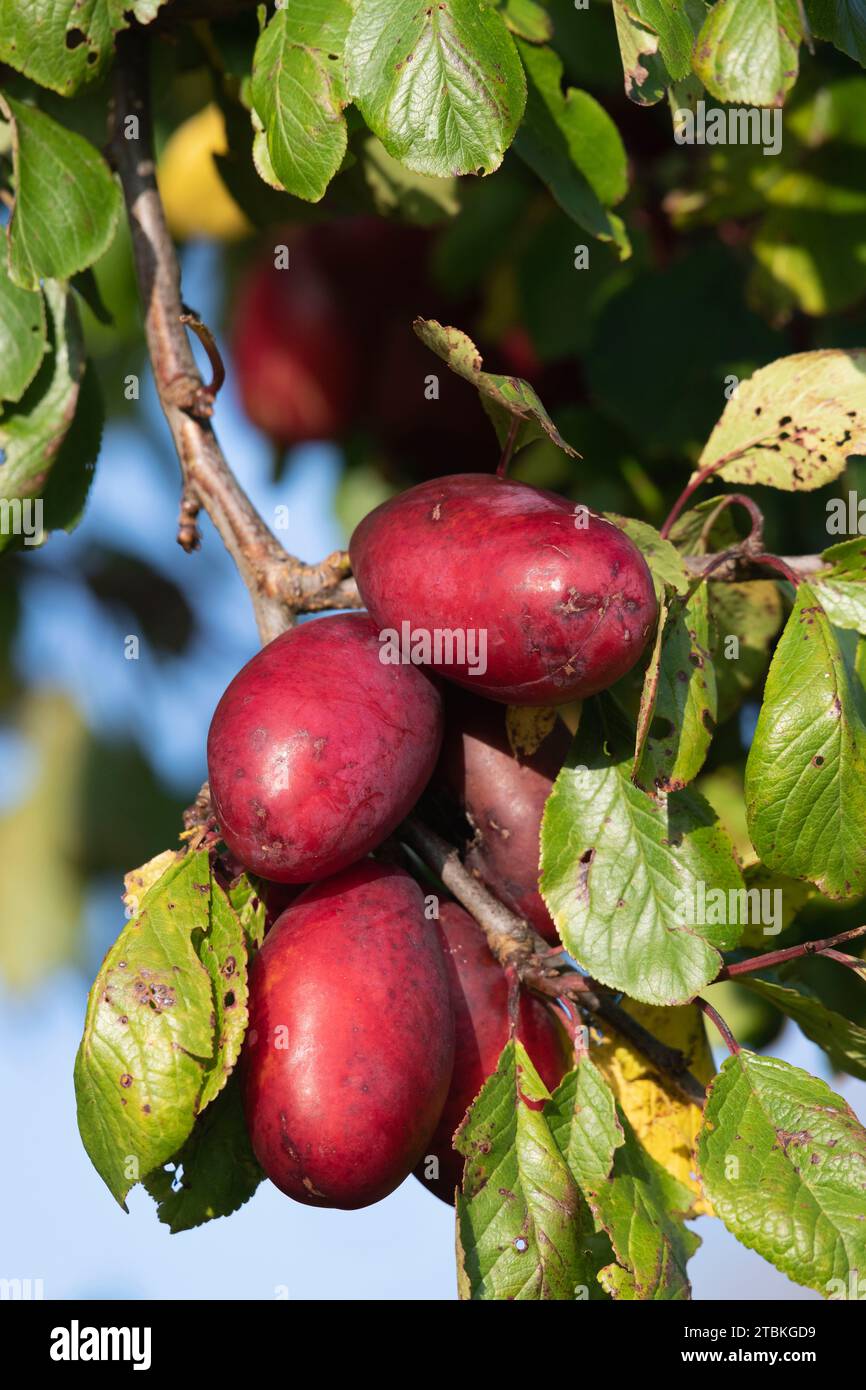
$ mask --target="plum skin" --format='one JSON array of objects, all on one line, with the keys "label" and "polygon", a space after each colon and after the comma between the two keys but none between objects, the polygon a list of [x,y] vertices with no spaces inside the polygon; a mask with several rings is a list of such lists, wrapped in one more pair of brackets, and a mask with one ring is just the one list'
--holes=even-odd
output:
[{"label": "plum skin", "polygon": [[[420,1162],[414,1170],[417,1179],[443,1201],[453,1204],[454,1192],[462,1180],[464,1157],[453,1149],[452,1137],[487,1078],[495,1072],[500,1054],[509,1038],[508,989],[505,974],[490,952],[481,929],[461,906],[452,902],[441,903],[439,921],[454,1015],[455,1045],[452,1079],[440,1118]],[[546,1086],[552,1091],[572,1064],[569,1038],[540,1000],[523,991],[519,1002],[518,1035]],[[428,1156],[438,1158],[438,1177],[426,1178],[424,1169]]]},{"label": "plum skin", "polygon": [[479,877],[501,901],[526,920],[551,944],[559,943],[557,930],[539,891],[540,830],[544,806],[572,741],[566,726],[558,720],[534,753],[518,756],[513,753],[507,735],[505,710],[499,705],[452,688],[445,698],[445,734],[434,781],[443,783],[455,797],[476,833],[464,856],[465,866]]},{"label": "plum skin", "polygon": [[418,667],[382,664],[376,630],[366,614],[349,614],[318,619],[280,635],[259,652],[232,680],[217,706],[208,735],[208,768],[212,801],[225,844],[247,869],[277,883],[308,883],[350,866],[382,842],[413,807],[434,768],[441,740],[441,699],[432,681]]},{"label": "plum skin", "polygon": [[357,356],[349,338],[349,324],[335,289],[316,266],[302,238],[293,237],[293,272],[277,269],[270,254],[252,264],[241,284],[234,309],[232,329],[233,364],[245,412],[251,421],[279,444],[289,446],[308,440],[338,437],[347,428],[359,389]]},{"label": "plum skin", "polygon": [[286,1195],[309,1205],[355,1209],[381,1200],[398,1186],[417,1163],[442,1112],[453,1064],[454,1027],[445,960],[434,921],[425,920],[422,890],[404,870],[367,861],[306,890],[278,920],[255,959],[250,976],[250,1018],[240,1067],[245,1110],[253,1150],[267,1175]]},{"label": "plum skin", "polygon": [[414,629],[486,632],[487,671],[473,675],[468,663],[439,666],[438,674],[488,698],[511,704],[554,705],[589,696],[612,685],[639,660],[657,618],[657,603],[650,571],[635,544],[613,523],[554,494],[509,479],[483,474],[464,474],[427,481],[383,503],[360,522],[349,543],[352,568],[367,609],[379,628],[399,631],[404,620]]}]

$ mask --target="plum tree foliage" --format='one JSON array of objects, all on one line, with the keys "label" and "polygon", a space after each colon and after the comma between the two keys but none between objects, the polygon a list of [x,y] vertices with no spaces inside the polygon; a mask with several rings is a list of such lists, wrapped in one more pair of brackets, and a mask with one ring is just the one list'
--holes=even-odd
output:
[{"label": "plum tree foliage", "polygon": [[[297,1202],[351,1208],[379,1201],[411,1174],[456,1209],[459,1295],[468,1299],[683,1299],[696,1238],[686,1220],[708,1212],[792,1279],[834,1298],[866,1269],[866,1129],[826,1082],[765,1053],[788,1019],[841,1071],[866,1080],[866,970],[859,952],[866,881],[866,577],[858,488],[866,477],[866,377],[855,312],[866,296],[863,177],[866,166],[866,43],[855,6],[614,0],[441,0],[134,1],[0,0],[0,522],[9,582],[26,583],[27,549],[80,521],[100,449],[103,417],[138,399],[116,367],[121,346],[149,361],[182,469],[179,543],[194,551],[199,510],[208,512],[249,590],[263,645],[222,695],[207,738],[209,776],[174,844],[126,875],[127,921],[94,980],[74,1075],[82,1143],[118,1203],[143,1182],[172,1232],[231,1215],[266,1177]],[[278,478],[293,444],[332,438],[346,455],[338,503],[350,547],[314,564],[288,555],[239,487],[210,420],[227,370],[250,419],[273,443]],[[150,569],[122,554],[89,555],[83,576],[96,601],[136,612],[154,649],[182,650],[196,621],[185,607],[170,632],[155,621]],[[220,242],[229,357],[179,294],[181,244],[200,234]],[[4,685],[18,608],[0,608]],[[214,375],[200,380],[186,331],[203,341]],[[41,790],[27,833],[52,826]],[[731,1055],[715,1067],[704,1022]],[[120,777],[101,794],[110,826]],[[0,819],[0,849],[18,845]]]}]

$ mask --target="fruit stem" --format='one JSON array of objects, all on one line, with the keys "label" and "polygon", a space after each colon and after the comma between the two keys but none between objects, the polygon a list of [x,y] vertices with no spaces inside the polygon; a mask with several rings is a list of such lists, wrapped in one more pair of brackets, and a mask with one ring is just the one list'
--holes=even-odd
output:
[{"label": "fruit stem", "polygon": [[716,1009],[706,1000],[699,996],[694,1001],[702,1011],[715,1025],[723,1039],[731,1055],[735,1056],[739,1054],[741,1050],[739,1045],[729,1027]]},{"label": "fruit stem", "polygon": [[520,418],[515,415],[511,419],[507,436],[496,471],[496,475],[501,478],[506,476],[513,454],[521,422]]},{"label": "fruit stem", "polygon": [[675,502],[660,530],[661,538],[668,538],[670,531],[690,498],[699,487],[722,466],[722,461],[715,461],[698,472],[685,487]]}]

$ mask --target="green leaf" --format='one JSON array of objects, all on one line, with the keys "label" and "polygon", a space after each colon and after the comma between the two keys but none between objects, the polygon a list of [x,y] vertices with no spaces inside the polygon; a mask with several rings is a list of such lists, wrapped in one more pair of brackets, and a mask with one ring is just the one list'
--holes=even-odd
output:
[{"label": "green leaf", "polygon": [[256,164],[265,181],[309,202],[319,202],[343,161],[349,140],[343,110],[348,101],[342,69],[344,47],[353,9],[351,0],[294,0],[290,7],[278,9],[259,37],[254,54],[250,94],[257,132],[253,150]]},{"label": "green leaf", "polygon": [[121,205],[120,190],[101,155],[85,139],[34,108],[9,97],[0,97],[0,109],[13,120],[13,149],[15,201],[7,233],[8,266],[12,279],[24,289],[37,290],[43,278],[66,279],[95,262],[111,244]]},{"label": "green leaf", "polygon": [[697,776],[708,752],[716,724],[718,707],[715,672],[710,656],[709,606],[706,583],[698,586],[689,599],[673,597],[644,684],[635,753],[635,781],[644,788],[653,787],[664,792],[680,790]]},{"label": "green leaf", "polygon": [[812,581],[813,590],[833,625],[845,629],[853,629],[866,636],[866,538],[857,536],[828,548],[821,557],[832,567],[815,575]]},{"label": "green leaf", "polygon": [[215,1055],[213,1065],[206,1076],[199,1101],[200,1111],[210,1104],[224,1087],[238,1060],[247,1024],[248,1013],[247,950],[243,923],[221,888],[214,886],[212,890],[209,934],[200,943],[199,951],[200,957],[211,978],[214,1002]]},{"label": "green leaf", "polygon": [[508,29],[517,36],[531,42],[542,43],[550,40],[553,35],[553,24],[550,16],[540,3],[535,0],[486,0],[499,11]]},{"label": "green leaf", "polygon": [[840,51],[866,67],[866,6],[862,0],[805,0],[805,9],[811,29],[816,37],[828,40]]},{"label": "green leaf", "polygon": [[391,155],[414,171],[441,177],[473,173],[489,174],[499,166],[523,116],[526,98],[525,79],[515,43],[496,11],[478,0],[444,0],[432,6],[418,5],[415,0],[360,0],[346,40],[346,76],[349,92],[369,126]]},{"label": "green leaf", "polygon": [[860,1275],[866,1266],[866,1224],[863,1205],[866,1188],[866,1133],[847,1104],[822,1081],[778,1059],[743,1051],[727,1060],[711,1088],[696,1152],[704,1186],[717,1214],[736,1238],[762,1255],[793,1280],[828,1295],[838,1290],[845,1298],[849,1275]]},{"label": "green leaf", "polygon": [[[767,190],[768,211],[757,228],[751,246],[759,268],[753,281],[757,297],[792,304],[813,316],[842,311],[858,301],[866,290],[866,236],[864,230],[866,159],[845,116],[845,101],[822,89],[825,100],[817,109],[812,126],[802,133],[807,146],[817,147],[799,166],[780,176]],[[825,137],[821,122],[829,127]],[[859,93],[862,110],[863,92]]]},{"label": "green leaf", "polygon": [[[709,599],[712,633],[712,652],[718,696],[717,722],[722,723],[735,713],[744,698],[762,679],[769,665],[772,641],[782,624],[783,607],[778,585],[773,581],[758,580],[742,583],[709,583]],[[728,656],[726,649],[730,638],[737,638],[736,656]]]},{"label": "green leaf", "polygon": [[545,435],[571,457],[579,457],[574,449],[562,438],[531,385],[519,378],[494,374],[482,371],[483,360],[478,350],[466,334],[453,327],[445,327],[436,320],[415,319],[413,327],[420,340],[447,363],[448,367],[476,387],[494,423],[501,442],[505,439],[514,420],[522,421],[515,443],[515,450]]},{"label": "green leaf", "polygon": [[682,1300],[691,1297],[686,1269],[688,1260],[701,1241],[684,1226],[682,1215],[691,1207],[692,1193],[663,1169],[643,1148],[597,1067],[587,1058],[563,1079],[545,1110],[550,1129],[590,1207],[597,1224],[608,1235],[617,1262],[600,1271],[600,1283],[613,1297],[634,1300]]},{"label": "green leaf", "polygon": [[104,405],[97,371],[91,362],[87,362],[77,398],[75,415],[59,447],[43,490],[43,526],[46,534],[59,529],[71,532],[81,521],[89,494],[101,445],[104,423]]},{"label": "green leaf", "polygon": [[799,46],[804,36],[802,12],[796,0],[717,0],[703,24],[695,44],[693,70],[712,95],[725,102],[764,107],[781,106],[798,73]]},{"label": "green leaf", "polygon": [[866,289],[866,269],[864,265],[865,239],[861,219],[783,208],[773,208],[761,222],[752,240],[752,251],[760,269],[752,282],[759,300],[771,295],[783,304],[788,303],[814,317],[849,309],[861,299]]},{"label": "green leaf", "polygon": [[679,81],[687,77],[691,70],[692,50],[694,39],[693,27],[688,12],[688,5],[681,0],[631,0],[629,7],[632,15],[658,35],[658,52],[670,80]]},{"label": "green leaf", "polygon": [[[0,476],[2,495],[5,499],[45,497],[52,466],[60,460],[61,446],[74,421],[86,366],[80,325],[73,297],[65,286],[52,282],[45,282],[44,293],[49,315],[49,350],[36,375],[19,402],[0,419],[0,447],[4,455]],[[0,549],[11,542],[12,536],[0,532]],[[84,427],[90,429],[99,419],[98,414],[95,421],[88,421]]]},{"label": "green leaf", "polygon": [[626,95],[637,104],[652,105],[661,101],[671,80],[659,51],[659,34],[651,25],[640,18],[636,6],[627,4],[622,0],[611,0],[624,75]]},{"label": "green leaf", "polygon": [[156,1168],[145,1180],[144,1187],[157,1202],[159,1219],[174,1233],[191,1229],[217,1217],[230,1215],[249,1200],[264,1177],[251,1148],[244,1116],[238,1079],[234,1076],[215,1101],[197,1119],[189,1138],[174,1156],[169,1167]]},{"label": "green leaf", "polygon": [[850,455],[866,452],[866,350],[829,349],[796,354],[777,360],[739,384],[702,452],[698,470],[725,459],[718,476],[726,481],[773,486],[786,491],[815,490],[841,474]]},{"label": "green leaf", "polygon": [[688,1001],[720,971],[720,951],[736,946],[742,929],[735,925],[694,923],[697,883],[725,892],[743,887],[730,842],[703,798],[691,790],[665,795],[644,793],[631,779],[634,737],[609,700],[586,702],[575,742],[546,804],[541,833],[541,890],[566,948],[596,979],[647,1003],[670,1005]]},{"label": "green leaf", "polygon": [[553,49],[520,43],[519,48],[527,74],[528,90],[526,116],[515,141],[515,150],[546,184],[563,210],[586,231],[602,240],[616,243],[622,256],[629,254],[628,240],[621,221],[607,212],[608,205],[621,201],[628,189],[625,151],[616,126],[598,102],[587,93],[571,87],[562,92],[562,61]]},{"label": "green leaf", "polygon": [[799,584],[795,604],[776,649],[767,679],[764,700],[746,766],[745,791],[750,836],[759,856],[767,867],[813,883],[830,898],[850,898],[866,892],[866,735],[862,709],[863,689],[848,670],[834,632],[808,584]]},{"label": "green leaf", "polygon": [[669,585],[676,593],[682,595],[688,592],[690,581],[678,551],[670,541],[661,537],[658,531],[648,523],[607,511],[604,515],[628,535],[641,552],[651,571],[659,601],[664,597],[665,585]]},{"label": "green leaf", "polygon": [[[741,380],[778,351],[778,336],[748,310],[744,302],[742,267],[717,238],[714,244],[708,241],[678,256],[665,268],[634,269],[632,281],[611,286],[583,363],[594,406],[612,416],[632,437],[637,455],[645,464],[655,455],[660,477],[670,468],[671,457],[696,457],[718,415],[725,378],[732,374]],[[670,372],[670,361],[677,360],[677,373]]]},{"label": "green leaf", "polygon": [[765,1000],[797,1023],[804,1035],[826,1052],[834,1068],[866,1081],[866,1029],[851,1021],[838,1012],[830,1008],[803,986],[797,989],[773,979],[766,979],[750,974],[737,976],[737,982],[744,988]]},{"label": "green leaf", "polygon": [[70,96],[86,83],[101,77],[112,59],[114,34],[127,27],[131,19],[147,25],[167,0],[89,0],[85,6],[80,0],[0,0],[0,59],[36,82],[64,96]]},{"label": "green leaf", "polygon": [[723,497],[707,497],[681,514],[671,529],[670,538],[678,553],[702,555],[717,552],[738,542],[746,533],[746,529],[738,529],[734,520],[740,516],[738,509],[727,506]]},{"label": "green leaf", "polygon": [[22,289],[10,279],[5,265],[0,261],[0,401],[18,401],[35,375],[47,348],[45,311],[41,293]]},{"label": "green leaf", "polygon": [[461,209],[457,180],[437,178],[412,172],[391,156],[376,137],[371,136],[364,142],[360,156],[361,169],[377,212],[382,216],[398,215],[400,220],[423,226],[434,226],[456,216]]},{"label": "green leaf", "polygon": [[224,1059],[220,1038],[215,1039],[216,1002],[212,980],[196,951],[196,938],[207,939],[214,925],[220,935],[221,891],[211,880],[207,852],[190,853],[166,871],[148,891],[137,914],[108,952],[90,993],[84,1032],[74,1068],[80,1134],[91,1160],[121,1206],[130,1188],[153,1169],[169,1161],[187,1139],[207,1095],[207,1074]]},{"label": "green leaf", "polygon": [[581,1245],[581,1232],[591,1227],[589,1215],[543,1115],[544,1105],[550,1098],[522,1044],[514,1039],[506,1044],[494,1074],[487,1081],[455,1137],[455,1148],[466,1157],[462,1194],[457,1195],[458,1263],[461,1297],[488,1300],[574,1300],[576,1288],[586,1285],[590,1269]]},{"label": "green leaf", "polygon": [[243,930],[248,954],[255,952],[261,946],[267,927],[267,916],[265,904],[256,881],[246,874],[242,874],[229,885],[227,893],[231,906],[238,917]]},{"label": "green leaf", "polygon": [[[763,677],[769,665],[772,641],[782,624],[783,606],[778,584],[772,580],[758,580],[740,584],[730,582],[708,583],[711,647],[718,697],[717,723],[723,723],[738,709],[744,697]],[[725,505],[724,497],[707,498],[683,514],[672,528],[671,535],[679,551],[685,554],[701,555],[720,551],[738,542],[745,533],[737,524],[742,513]]]}]

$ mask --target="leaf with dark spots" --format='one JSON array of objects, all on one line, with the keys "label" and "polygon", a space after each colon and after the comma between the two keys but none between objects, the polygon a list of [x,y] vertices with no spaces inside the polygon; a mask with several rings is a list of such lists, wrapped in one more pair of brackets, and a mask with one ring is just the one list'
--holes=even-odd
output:
[{"label": "leaf with dark spots", "polygon": [[549,1095],[520,1041],[507,1042],[494,1075],[488,1079],[456,1135],[455,1146],[466,1158],[463,1192],[457,1198],[460,1297],[475,1299],[573,1300],[577,1285],[595,1282],[582,1247],[581,1233],[592,1231],[591,1218],[548,1128],[543,1111]]},{"label": "leaf with dark spots", "polygon": [[499,166],[525,111],[526,81],[513,39],[494,7],[471,0],[450,0],[427,8],[413,0],[361,0],[355,7],[345,44],[347,89],[365,120],[390,155],[412,171],[440,178],[468,174],[489,174]]},{"label": "leaf with dark spots", "polygon": [[[698,471],[719,462],[719,477],[727,481],[773,486],[788,491],[815,490],[842,474],[849,456],[866,451],[866,350],[830,349],[796,354],[777,360],[740,383],[735,394],[731,397],[699,460]],[[756,401],[776,419],[797,419],[797,425],[786,432],[777,423],[756,421]],[[788,413],[774,414],[784,404]]]},{"label": "leaf with dark spots", "polygon": [[778,1059],[743,1050],[726,1061],[710,1089],[697,1154],[702,1180],[717,1215],[742,1243],[755,1250],[795,1281],[830,1295],[835,1281],[846,1291],[866,1267],[866,1221],[863,1214],[866,1185],[866,1132],[844,1100],[822,1081]]},{"label": "leaf with dark spots", "polygon": [[571,457],[580,456],[561,436],[530,383],[513,376],[499,375],[482,370],[482,357],[468,336],[457,328],[445,326],[436,321],[418,318],[413,325],[416,334],[422,342],[446,362],[449,368],[476,387],[495,427],[500,443],[504,444],[513,424],[518,430],[514,444],[515,450],[545,436]]},{"label": "leaf with dark spots", "polygon": [[599,1069],[587,1056],[560,1084],[545,1111],[551,1131],[592,1211],[597,1231],[609,1238],[611,1262],[598,1269],[600,1285],[615,1298],[634,1300],[682,1300],[691,1297],[686,1264],[700,1242],[683,1223],[683,1214],[691,1208],[692,1194],[647,1153],[615,1099]]},{"label": "leaf with dark spots", "polygon": [[[644,683],[637,727],[634,770],[635,783],[644,788],[668,791],[688,785],[701,769],[712,739],[718,707],[714,666],[709,660],[710,635],[707,585],[700,585],[687,601],[675,594],[665,606],[660,617],[661,632],[657,637]],[[654,732],[652,720],[664,721],[665,732],[660,736]]]},{"label": "leaf with dark spots", "polygon": [[174,1233],[190,1229],[216,1217],[229,1215],[250,1199],[264,1176],[251,1149],[244,1118],[238,1079],[233,1077],[211,1106],[198,1118],[186,1142],[172,1157],[168,1167],[161,1166],[147,1176],[144,1185],[158,1204],[159,1219]]},{"label": "leaf with dark spots", "polygon": [[[738,944],[741,926],[694,922],[697,885],[700,881],[727,889],[743,887],[731,845],[707,803],[689,788],[669,795],[642,791],[631,779],[634,732],[609,695],[585,702],[575,743],[546,803],[541,832],[541,891],[568,952],[598,980],[648,1003],[669,1005],[687,1001],[718,974],[721,951]],[[581,857],[593,849],[592,873],[580,880]]]},{"label": "leaf with dark spots", "polygon": [[[90,995],[84,1034],[76,1061],[75,1081],[81,1137],[95,1166],[121,1204],[131,1186],[177,1151],[188,1137],[196,1115],[221,1091],[236,1061],[247,1020],[246,948],[243,925],[219,884],[211,882],[208,853],[201,851],[178,858],[173,854],[161,856],[127,879],[128,891],[138,910],[106,957]],[[125,1090],[135,1089],[137,1106],[118,1105],[118,1062]]]},{"label": "leaf with dark spots", "polygon": [[[203,1108],[213,1100],[225,1084],[238,1058],[248,1019],[247,949],[241,920],[221,887],[214,882],[211,902],[210,931],[200,944],[200,956],[212,979],[215,1017],[214,1025],[215,1053],[199,1099],[199,1109]],[[224,981],[229,977],[232,981],[232,988],[226,991]]]}]

